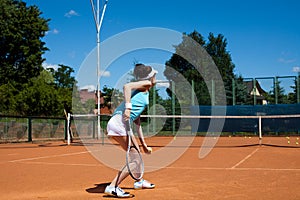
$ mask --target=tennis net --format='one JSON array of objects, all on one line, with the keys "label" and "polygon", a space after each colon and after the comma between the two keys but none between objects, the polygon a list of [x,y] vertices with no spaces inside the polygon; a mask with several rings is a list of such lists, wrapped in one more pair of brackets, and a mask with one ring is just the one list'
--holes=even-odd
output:
[{"label": "tennis net", "polygon": [[[190,115],[141,115],[141,119],[143,130],[145,137],[162,136],[169,136],[173,137],[178,136],[188,136],[223,137],[239,137],[256,138],[257,144],[262,143],[262,139],[268,137],[281,138],[284,142],[281,141],[280,144],[297,146],[299,142],[300,128],[300,115],[281,115],[235,116],[212,116]],[[72,115],[75,125],[71,126],[75,137],[79,137],[82,139],[103,139],[106,137],[105,132],[107,123],[111,116],[109,115],[101,115],[101,138],[98,137],[97,132],[97,115]],[[295,138],[293,143],[291,138]]]},{"label": "tennis net", "polygon": [[[300,115],[290,115],[246,116],[207,116],[185,115],[143,115],[142,118],[146,119],[150,118],[152,125],[148,125],[146,131],[153,135],[166,136],[187,136],[189,135],[194,136],[219,137],[219,136],[226,137],[241,137],[250,139],[251,137],[254,144],[265,144],[279,146],[290,146],[299,147],[300,123]],[[158,121],[162,121],[166,122],[163,127],[157,127]],[[256,142],[252,139],[257,138]],[[262,138],[266,138],[264,142]]]}]

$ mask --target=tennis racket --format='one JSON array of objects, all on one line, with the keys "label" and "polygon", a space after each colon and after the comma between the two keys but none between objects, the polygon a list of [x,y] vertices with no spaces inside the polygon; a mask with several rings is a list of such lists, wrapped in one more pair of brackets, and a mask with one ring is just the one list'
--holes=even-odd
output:
[{"label": "tennis racket", "polygon": [[144,165],[140,151],[138,144],[134,137],[130,124],[129,120],[125,122],[126,124],[126,130],[128,137],[128,148],[126,154],[126,163],[129,173],[132,178],[136,180],[140,180],[143,176],[144,170]]}]

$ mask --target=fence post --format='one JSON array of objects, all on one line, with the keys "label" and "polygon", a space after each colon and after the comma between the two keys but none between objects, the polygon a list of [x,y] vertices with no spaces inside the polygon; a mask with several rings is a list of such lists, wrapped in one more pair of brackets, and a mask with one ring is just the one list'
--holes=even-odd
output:
[{"label": "fence post", "polygon": [[212,95],[211,100],[211,105],[214,106],[215,106],[216,102],[215,93],[215,83],[213,79],[211,81],[211,97]]},{"label": "fence post", "polygon": [[300,91],[299,85],[300,87],[299,80],[300,82],[299,78],[300,72],[298,72],[298,75],[296,80],[297,84],[296,88],[297,98],[297,103],[300,103],[300,94],[299,89]]},{"label": "fence post", "polygon": [[[152,107],[153,111],[153,115],[156,115],[156,105],[155,107],[156,101],[156,87],[153,87],[153,102]],[[153,134],[156,133],[156,118],[154,117],[153,116],[152,123],[153,121],[152,126],[152,132]]]},{"label": "fence post", "polygon": [[92,120],[93,126],[93,134],[92,132],[93,136],[93,139],[97,138],[96,137],[96,131],[95,133],[96,127],[96,121],[94,120]]},{"label": "fence post", "polygon": [[69,122],[68,119],[68,118],[63,121],[65,121],[64,128],[65,141],[67,141],[68,127],[69,129],[68,122]]},{"label": "fence post", "polygon": [[236,105],[236,92],[235,94],[236,90],[235,84],[235,80],[233,77],[232,80],[232,105]]},{"label": "fence post", "polygon": [[28,142],[32,142],[32,118],[30,117],[28,117]]},{"label": "fence post", "polygon": [[[176,107],[175,96],[175,92],[176,86],[175,88],[175,83],[176,82],[172,81],[172,114],[174,115],[176,114],[175,105]],[[176,129],[175,125],[176,121],[174,117],[173,116],[172,131],[173,136],[175,133],[175,127]]]},{"label": "fence post", "polygon": [[257,101],[256,103],[256,88],[257,90],[256,85],[256,78],[254,78],[253,81],[253,102],[254,100],[253,105],[256,105]]},{"label": "fence post", "polygon": [[278,104],[278,92],[277,88],[278,84],[278,80],[277,75],[274,79],[274,90],[275,104]]},{"label": "fence post", "polygon": [[192,91],[191,98],[192,102],[191,103],[193,107],[195,104],[195,87],[194,80],[192,80]]}]

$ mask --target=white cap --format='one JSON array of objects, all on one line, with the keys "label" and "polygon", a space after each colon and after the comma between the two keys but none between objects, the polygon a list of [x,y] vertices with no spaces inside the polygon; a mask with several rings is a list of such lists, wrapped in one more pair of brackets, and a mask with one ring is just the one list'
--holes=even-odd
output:
[{"label": "white cap", "polygon": [[151,78],[156,74],[159,72],[155,70],[156,69],[151,68],[152,70],[147,76],[143,78],[139,78],[139,80],[147,80]]}]

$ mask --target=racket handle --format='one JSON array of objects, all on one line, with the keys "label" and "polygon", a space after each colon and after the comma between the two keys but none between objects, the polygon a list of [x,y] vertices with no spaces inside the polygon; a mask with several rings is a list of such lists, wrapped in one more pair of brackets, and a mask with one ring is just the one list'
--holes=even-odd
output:
[{"label": "racket handle", "polygon": [[125,122],[126,131],[130,131],[130,121],[128,120],[126,121]]}]

